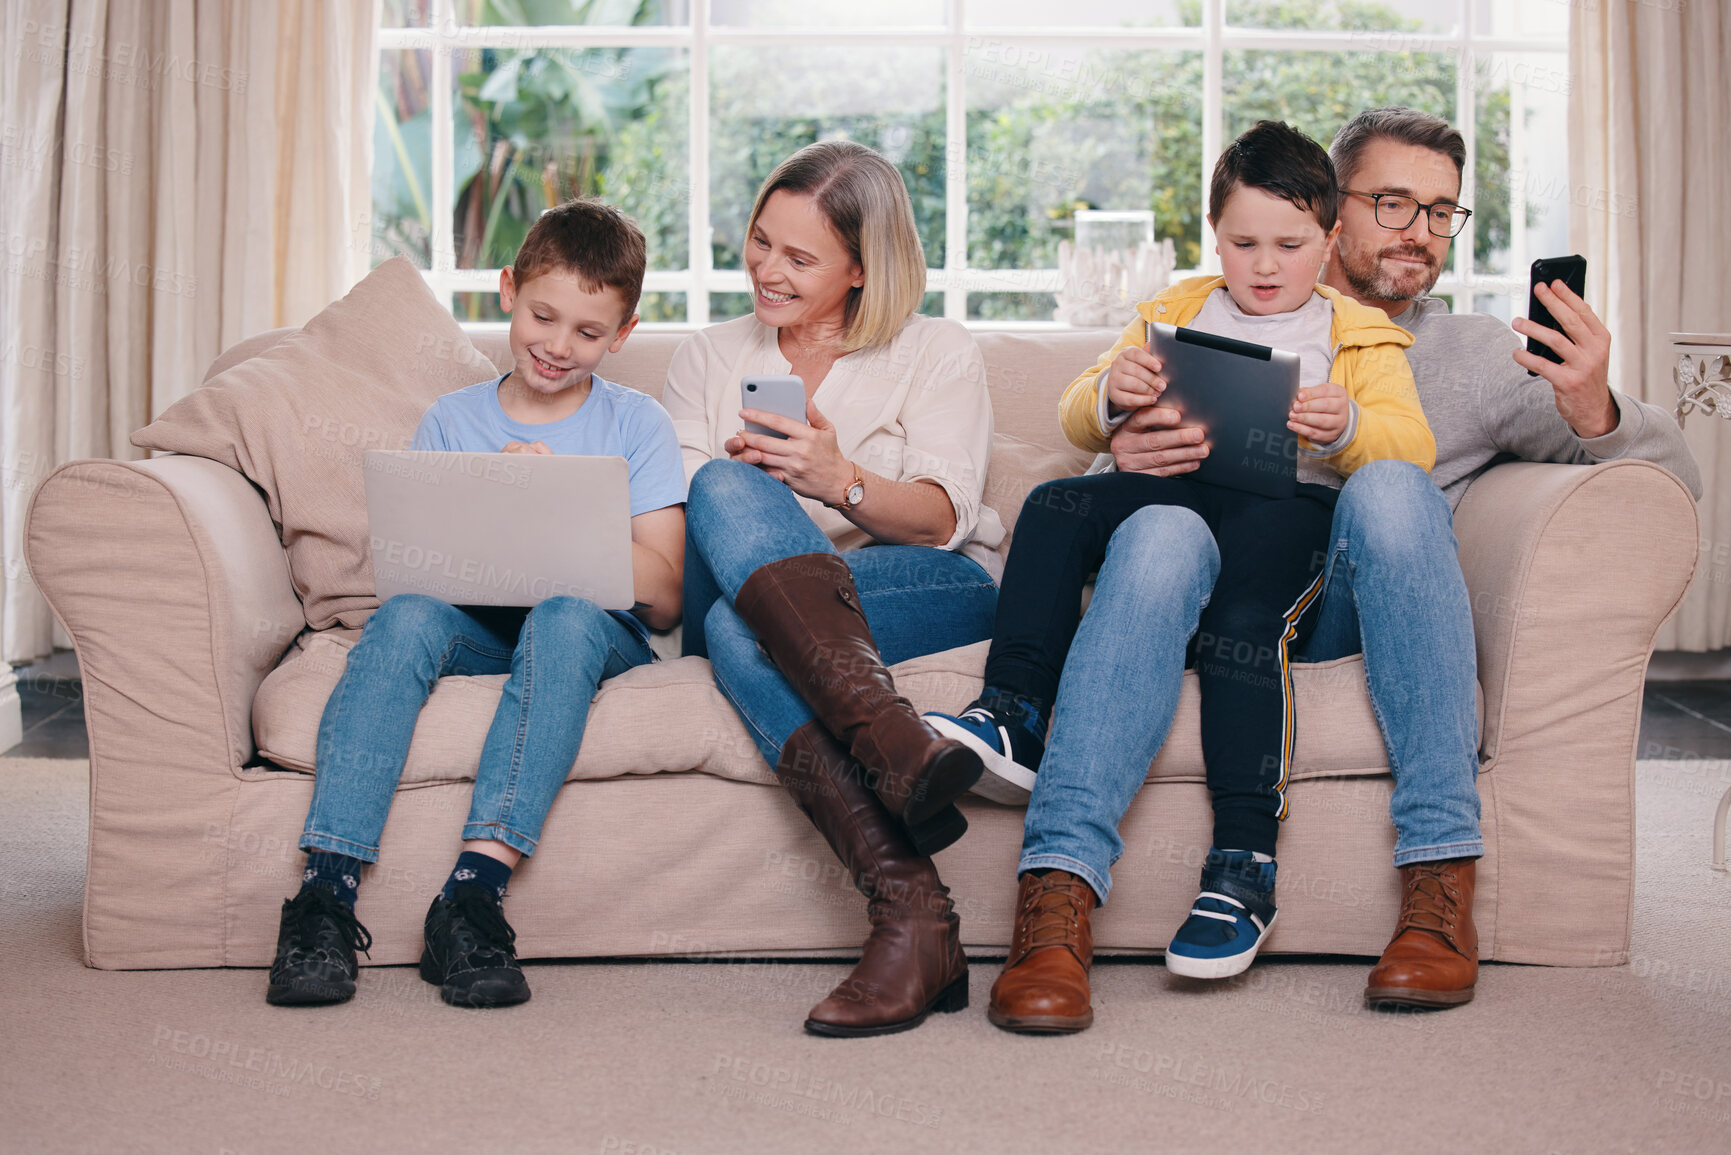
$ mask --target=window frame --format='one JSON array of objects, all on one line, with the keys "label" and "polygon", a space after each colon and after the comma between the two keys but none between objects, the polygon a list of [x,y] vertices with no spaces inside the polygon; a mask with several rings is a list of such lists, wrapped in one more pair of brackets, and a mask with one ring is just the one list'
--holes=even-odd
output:
[{"label": "window frame", "polygon": [[[710,295],[750,292],[745,272],[711,267],[708,49],[714,45],[783,46],[806,43],[940,47],[945,52],[946,191],[946,267],[928,270],[928,292],[943,295],[945,316],[979,328],[1039,330],[1068,328],[1057,321],[967,321],[968,294],[995,292],[1053,293],[1062,285],[1056,269],[975,270],[967,265],[968,209],[966,60],[970,40],[1084,49],[1135,46],[1203,54],[1202,152],[1196,204],[1206,207],[1208,177],[1224,144],[1224,55],[1232,50],[1431,52],[1456,53],[1455,125],[1466,145],[1461,202],[1474,205],[1477,121],[1475,110],[1475,62],[1488,53],[1553,53],[1567,66],[1567,38],[1490,36],[1476,33],[1472,0],[1454,0],[1455,26],[1451,32],[1302,32],[1235,27],[1226,23],[1227,0],[1202,0],[1202,24],[1192,27],[999,26],[968,21],[970,9],[988,10],[990,0],[945,0],[945,26],[840,28],[794,27],[767,29],[710,25],[711,0],[685,0],[690,21],[682,26],[477,27],[455,25],[454,0],[432,0],[429,28],[380,28],[380,50],[430,49],[431,144],[430,159],[431,268],[422,273],[434,293],[450,308],[454,294],[496,291],[500,270],[458,269],[455,262],[453,52],[458,49],[548,47],[587,48],[652,47],[685,49],[690,63],[688,269],[648,271],[643,290],[686,294],[686,321],[645,324],[650,328],[685,329],[709,324]],[[1472,312],[1476,297],[1526,294],[1526,212],[1510,211],[1509,274],[1482,274],[1473,269],[1473,219],[1455,240],[1450,265],[1432,291],[1453,298],[1456,312]],[[1511,75],[1510,154],[1522,154],[1525,83]],[[1219,272],[1205,221],[1202,267],[1173,274]]]}]

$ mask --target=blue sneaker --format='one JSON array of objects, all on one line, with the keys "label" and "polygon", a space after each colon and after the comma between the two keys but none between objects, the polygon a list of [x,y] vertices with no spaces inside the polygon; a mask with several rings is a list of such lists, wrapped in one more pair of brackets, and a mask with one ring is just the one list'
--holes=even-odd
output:
[{"label": "blue sneaker", "polygon": [[1201,875],[1201,891],[1188,917],[1167,947],[1165,965],[1170,972],[1196,979],[1221,979],[1246,971],[1276,920],[1274,900],[1276,863],[1258,863],[1251,852],[1209,850]]},{"label": "blue sneaker", "polygon": [[1010,718],[977,701],[957,717],[936,712],[923,715],[924,720],[943,736],[962,742],[980,756],[985,770],[969,791],[1003,805],[1025,806],[1030,798],[1038,766],[1044,754],[1043,729],[1035,712],[1025,707],[1023,719]]}]

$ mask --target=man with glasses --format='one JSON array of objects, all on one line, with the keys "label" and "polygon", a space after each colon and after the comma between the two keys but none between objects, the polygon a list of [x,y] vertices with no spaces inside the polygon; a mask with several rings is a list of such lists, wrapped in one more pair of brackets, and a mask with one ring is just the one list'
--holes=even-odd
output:
[{"label": "man with glasses", "polygon": [[[1456,554],[1451,512],[1472,480],[1501,459],[1589,463],[1625,458],[1648,459],[1676,473],[1698,498],[1700,475],[1670,414],[1608,389],[1610,335],[1583,300],[1558,282],[1537,291],[1563,332],[1517,320],[1514,330],[1487,315],[1451,315],[1447,303],[1427,295],[1471,212],[1459,200],[1466,151],[1461,136],[1437,116],[1399,108],[1363,112],[1339,131],[1330,150],[1343,193],[1336,255],[1320,282],[1382,310],[1414,336],[1407,355],[1438,451],[1431,475],[1404,461],[1371,461],[1347,479],[1335,511],[1321,617],[1302,657],[1319,662],[1363,651],[1367,683],[1387,744],[1403,903],[1393,938],[1369,978],[1365,998],[1371,1006],[1448,1008],[1471,1000],[1477,976],[1477,935],[1471,918],[1476,859],[1484,853],[1479,821],[1475,654],[1471,608]],[[1155,721],[1117,694],[1108,655],[1114,640],[1185,628],[1174,592],[1211,563],[1183,526],[1134,519],[1114,535],[1089,609],[1063,668],[1052,727],[1117,728]],[[1182,426],[1179,412],[1156,406],[1137,411],[1112,437],[1116,468],[1165,476],[1190,472],[1207,453],[1201,429]],[[1027,929],[1034,953],[1051,952],[1053,1012],[1079,1016],[1086,1003],[1090,938],[1086,913],[1056,906]],[[1563,357],[1560,365],[1526,352],[1515,332],[1535,337]],[[1061,745],[1052,741],[1034,788],[1036,800]]]},{"label": "man with glasses", "polygon": [[1389,192],[1367,193],[1360,190],[1343,190],[1343,195],[1363,196],[1371,200],[1375,207],[1375,220],[1383,228],[1398,232],[1408,229],[1423,211],[1427,228],[1433,236],[1452,238],[1458,235],[1472,211],[1448,202],[1425,204],[1408,195]]}]

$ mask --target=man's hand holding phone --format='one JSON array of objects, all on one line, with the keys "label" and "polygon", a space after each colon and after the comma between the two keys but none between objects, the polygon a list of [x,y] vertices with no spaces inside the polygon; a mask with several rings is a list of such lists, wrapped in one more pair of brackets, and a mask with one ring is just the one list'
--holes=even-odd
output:
[{"label": "man's hand holding phone", "polygon": [[1536,281],[1531,289],[1534,300],[1545,308],[1558,328],[1552,328],[1531,319],[1516,318],[1512,324],[1515,331],[1551,350],[1555,358],[1545,358],[1521,348],[1512,352],[1514,362],[1551,384],[1558,412],[1580,438],[1600,437],[1616,429],[1620,415],[1608,386],[1611,334],[1584,300],[1560,279],[1550,282]]}]

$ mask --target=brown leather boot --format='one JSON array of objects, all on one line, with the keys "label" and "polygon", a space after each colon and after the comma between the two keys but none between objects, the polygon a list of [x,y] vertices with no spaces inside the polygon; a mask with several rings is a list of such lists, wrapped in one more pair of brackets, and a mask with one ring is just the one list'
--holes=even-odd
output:
[{"label": "brown leather boot", "polygon": [[[761,567],[750,575],[734,597],[734,609],[753,630],[766,653],[827,728],[871,772],[870,785],[892,814],[917,831],[945,811],[977,781],[983,769],[979,756],[962,743],[939,736],[897,691],[882,661],[859,603],[851,572],[839,554],[819,553],[793,556]],[[920,849],[928,855],[948,844],[921,837]],[[942,815],[952,827],[960,815]]]},{"label": "brown leather boot", "polygon": [[1007,1030],[1028,1033],[1074,1033],[1092,1025],[1089,978],[1093,947],[1090,920],[1097,898],[1088,883],[1073,874],[1054,870],[1041,877],[1026,873],[1021,877],[1011,953],[992,989],[988,1017],[993,1024]]},{"label": "brown leather boot", "polygon": [[802,810],[824,836],[868,902],[872,927],[860,960],[847,979],[809,1013],[804,1029],[817,1035],[853,1037],[892,1033],[918,1026],[931,1011],[956,1012],[968,1006],[968,965],[959,940],[959,919],[931,859],[918,853],[879,799],[864,783],[865,773],[819,722],[813,721],[798,729],[783,747],[776,771]]},{"label": "brown leather boot", "polygon": [[1476,862],[1471,858],[1420,863],[1400,868],[1405,896],[1394,936],[1370,974],[1364,998],[1368,1007],[1448,1007],[1472,1001],[1478,970],[1478,938],[1472,917]]}]

